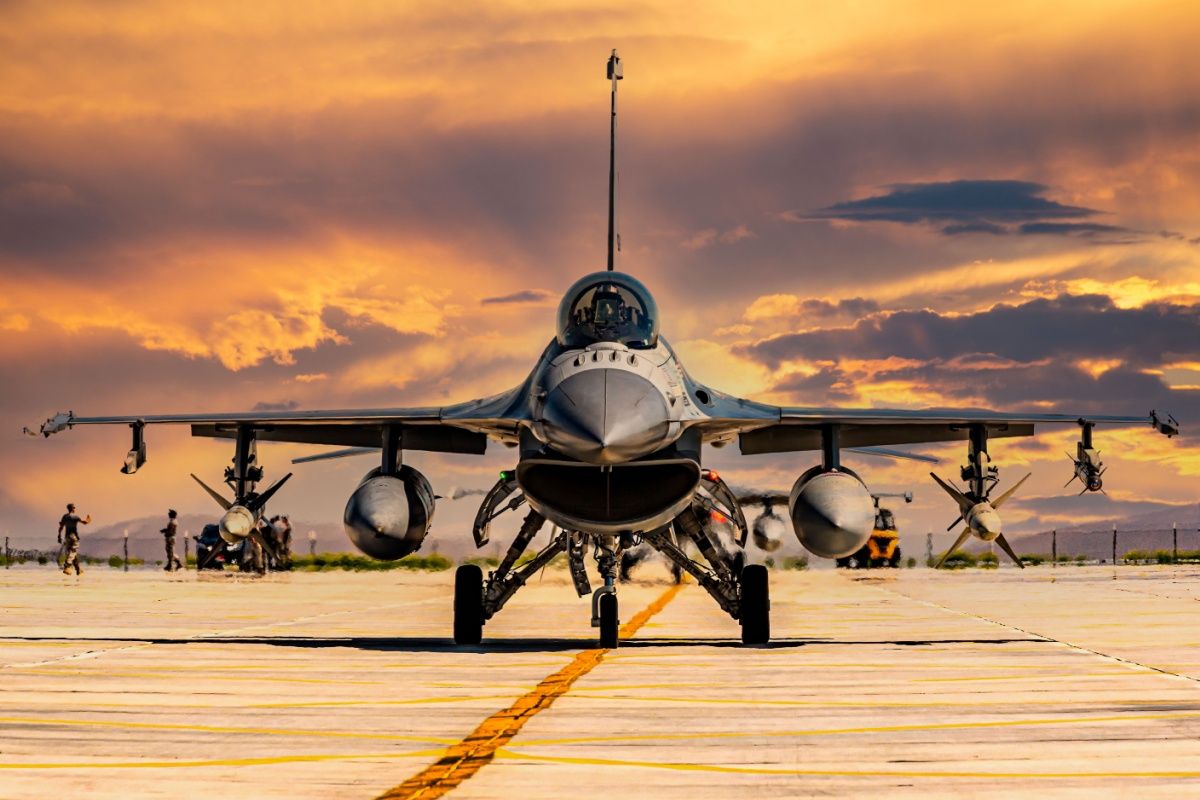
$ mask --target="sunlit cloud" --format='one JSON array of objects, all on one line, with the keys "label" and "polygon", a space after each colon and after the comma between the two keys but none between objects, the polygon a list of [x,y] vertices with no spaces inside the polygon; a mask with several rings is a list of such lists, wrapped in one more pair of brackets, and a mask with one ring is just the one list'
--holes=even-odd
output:
[{"label": "sunlit cloud", "polygon": [[[1051,15],[1029,4],[880,3],[868,14],[836,5],[748,6],[658,0],[633,7],[574,1],[535,6],[148,5],[8,4],[0,50],[0,437],[61,407],[133,411],[439,404],[495,393],[519,382],[553,334],[553,304],[574,278],[604,266],[608,88],[600,64],[614,45],[626,60],[621,123],[620,264],[656,291],[666,333],[695,377],[722,390],[781,403],[1079,409],[1170,407],[1185,425],[1200,415],[1194,308],[1200,306],[1195,220],[1200,218],[1200,71],[1192,69],[1200,19],[1187,4],[1065,3]],[[108,474],[128,432],[78,431],[44,442],[9,439],[0,456],[7,487],[0,516],[39,520],[59,507],[44,486],[72,485],[89,504],[125,513],[189,491],[188,469],[218,473],[229,455],[223,445],[188,441],[185,430],[156,434],[149,471],[132,479]],[[1192,496],[1200,458],[1192,448],[1130,428],[1107,438],[1115,499],[1179,503]],[[363,464],[316,466],[294,503],[334,521]],[[1054,496],[1071,432],[1036,450],[999,442],[996,450],[1036,472],[1029,498]],[[803,458],[739,459],[730,447],[719,455],[750,482],[789,487]],[[435,485],[484,480],[492,463],[427,457]],[[927,490],[928,476],[911,465],[862,460],[873,481]],[[945,528],[943,497],[923,490],[906,519]],[[1025,524],[1077,514],[1030,502]],[[923,448],[957,462],[960,446]]]}]

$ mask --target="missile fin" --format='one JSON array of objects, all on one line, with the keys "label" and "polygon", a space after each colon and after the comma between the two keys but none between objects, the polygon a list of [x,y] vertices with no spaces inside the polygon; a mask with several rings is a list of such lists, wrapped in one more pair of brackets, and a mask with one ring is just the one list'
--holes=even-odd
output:
[{"label": "missile fin", "polygon": [[1001,548],[1019,567],[1023,569],[1024,565],[1021,559],[1010,546],[1003,534],[999,534],[995,540]]},{"label": "missile fin", "polygon": [[1025,476],[1012,487],[1005,492],[996,500],[991,503],[992,507],[998,509],[1006,500],[1012,496],[1031,475],[1031,473],[1029,473]]},{"label": "missile fin", "polygon": [[956,551],[971,535],[970,529],[966,527],[955,542],[941,557],[936,564],[934,568],[941,568],[944,563],[952,553]]},{"label": "missile fin", "polygon": [[223,510],[227,510],[234,504],[227,500],[218,492],[206,484],[195,474],[191,474],[191,477],[218,503]]},{"label": "missile fin", "polygon": [[961,510],[960,518],[975,504],[959,490],[940,478],[935,473],[929,472],[930,476],[952,497],[959,506]]}]

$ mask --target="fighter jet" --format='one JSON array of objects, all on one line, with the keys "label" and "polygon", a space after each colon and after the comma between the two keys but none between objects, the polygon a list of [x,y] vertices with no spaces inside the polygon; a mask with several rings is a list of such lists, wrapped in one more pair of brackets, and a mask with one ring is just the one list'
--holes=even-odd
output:
[{"label": "fighter jet", "polygon": [[[547,562],[565,551],[580,596],[591,591],[583,558],[593,552],[604,584],[592,592],[592,619],[602,647],[617,646],[619,621],[616,581],[621,552],[643,541],[691,575],[740,626],[743,643],[764,644],[770,637],[768,572],[760,565],[743,566],[714,545],[709,501],[725,483],[703,469],[706,450],[738,443],[742,454],[814,453],[816,462],[801,466],[787,499],[790,524],[800,543],[818,557],[835,558],[857,551],[871,534],[876,519],[872,497],[860,476],[840,462],[843,448],[1029,436],[1042,424],[1077,424],[1081,414],[1009,413],[982,410],[782,407],[730,395],[691,377],[663,334],[664,321],[649,289],[629,272],[617,270],[616,191],[617,86],[623,77],[622,62],[613,50],[605,73],[611,89],[607,269],[579,277],[563,295],[550,341],[520,385],[495,395],[442,407],[388,408],[91,416],[61,411],[38,430],[46,436],[78,426],[129,425],[134,440],[122,469],[133,474],[146,462],[145,427],[163,424],[190,424],[192,435],[230,439],[242,455],[257,441],[297,442],[348,448],[376,447],[380,461],[348,499],[344,514],[345,532],[360,550],[379,559],[398,559],[417,550],[428,532],[436,500],[427,478],[404,461],[405,450],[482,455],[491,442],[511,448],[512,462],[483,500],[473,531],[478,545],[488,541],[490,522],[507,509],[526,511],[524,521],[498,567],[485,578],[477,565],[459,566],[454,588],[454,640],[463,645],[479,645],[485,623]],[[1150,423],[1168,437],[1178,431],[1173,419],[1150,416],[1087,416],[1091,424]],[[519,568],[517,561],[546,522],[554,525],[550,542]],[[252,479],[249,460],[238,456],[231,467],[234,484],[245,488]],[[690,540],[704,561],[692,560],[678,544]],[[225,532],[235,538],[248,528],[230,523]]]}]

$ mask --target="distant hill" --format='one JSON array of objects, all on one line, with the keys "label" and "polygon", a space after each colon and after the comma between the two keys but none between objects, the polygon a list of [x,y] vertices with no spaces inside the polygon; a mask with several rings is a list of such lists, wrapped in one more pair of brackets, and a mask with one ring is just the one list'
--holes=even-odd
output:
[{"label": "distant hill", "polygon": [[[1059,555],[1085,555],[1091,559],[1107,559],[1111,557],[1112,524],[1118,526],[1118,556],[1135,549],[1151,551],[1171,548],[1171,524],[1179,523],[1179,548],[1189,550],[1200,550],[1200,505],[1188,504],[1175,507],[1056,530]],[[164,514],[122,521],[99,528],[82,527],[81,549],[84,554],[99,557],[121,554],[125,530],[129,532],[130,556],[154,561],[163,558],[163,539],[160,531],[167,521]],[[294,552],[308,553],[308,531],[315,532],[317,552],[353,552],[354,548],[347,538],[340,522],[311,523],[294,519]],[[456,560],[477,553],[468,531],[459,524],[452,523],[444,527],[436,525],[420,552],[425,555],[435,551]],[[1013,547],[1020,553],[1049,554],[1051,549],[1051,532],[1042,532],[1012,537]],[[179,529],[198,536],[204,525],[218,521],[216,515],[184,514],[179,517]],[[512,535],[499,531],[485,552],[489,555],[501,556]],[[789,532],[777,557],[803,553]],[[28,546],[54,549],[54,540],[51,534],[45,542],[35,542]],[[966,549],[976,552],[987,550],[987,545],[974,540]],[[534,546],[543,545],[548,532],[544,530]],[[189,543],[190,552],[194,553],[194,543]],[[182,551],[182,540],[176,546]]]},{"label": "distant hill", "polygon": [[[1131,550],[1151,551],[1172,548],[1172,525],[1178,523],[1178,547],[1182,550],[1200,550],[1200,505],[1191,503],[1120,518],[1115,518],[1080,526],[1057,528],[1057,549],[1059,555],[1084,555],[1091,559],[1111,559],[1113,525],[1117,526],[1117,553],[1119,558]],[[1017,553],[1046,554],[1051,553],[1051,530],[1012,538],[1012,544]],[[984,549],[975,546],[973,550]]]}]

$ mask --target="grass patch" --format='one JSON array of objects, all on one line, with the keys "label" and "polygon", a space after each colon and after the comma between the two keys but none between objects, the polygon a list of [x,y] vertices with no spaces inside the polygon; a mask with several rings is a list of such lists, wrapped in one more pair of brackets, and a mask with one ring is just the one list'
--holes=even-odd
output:
[{"label": "grass patch", "polygon": [[293,569],[303,571],[387,571],[399,569],[418,571],[443,571],[452,567],[453,563],[447,558],[438,554],[423,556],[410,555],[395,561],[379,561],[366,556],[347,553],[324,553],[313,556],[297,556],[293,558]]},{"label": "grass patch", "polygon": [[475,565],[485,569],[497,567],[500,563],[498,558],[487,556],[475,556],[463,559],[460,563],[465,564]]}]

